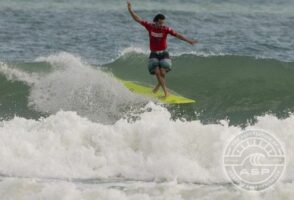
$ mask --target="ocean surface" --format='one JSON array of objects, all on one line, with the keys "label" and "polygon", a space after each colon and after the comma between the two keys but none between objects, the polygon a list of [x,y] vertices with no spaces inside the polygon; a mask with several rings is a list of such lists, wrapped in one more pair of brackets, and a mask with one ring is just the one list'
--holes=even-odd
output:
[{"label": "ocean surface", "polygon": [[[117,199],[168,200],[217,199],[266,199],[273,200],[294,198],[294,113],[294,22],[294,0],[160,0],[138,0],[132,2],[134,10],[143,18],[150,21],[156,13],[165,13],[167,25],[190,38],[199,40],[199,44],[192,46],[169,36],[168,45],[173,62],[172,71],[167,74],[167,85],[170,90],[196,100],[196,104],[184,105],[164,105],[131,92],[121,85],[113,76],[151,86],[156,83],[155,78],[148,73],[147,64],[149,51],[147,31],[132,20],[127,10],[125,0],[0,0],[0,196],[1,200],[20,199],[68,199],[72,200]],[[227,142],[243,130],[258,128],[271,132],[282,142],[286,153],[286,169],[280,180],[271,188],[263,192],[247,192],[235,188],[224,174],[222,167],[222,153]]]}]

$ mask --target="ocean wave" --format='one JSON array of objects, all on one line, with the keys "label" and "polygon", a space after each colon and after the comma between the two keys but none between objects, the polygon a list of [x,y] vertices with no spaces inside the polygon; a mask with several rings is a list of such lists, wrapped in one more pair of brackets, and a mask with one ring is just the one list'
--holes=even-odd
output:
[{"label": "ocean wave", "polygon": [[[293,112],[294,108],[293,102],[294,100],[293,86],[294,70],[294,63],[279,61],[274,59],[258,58],[246,56],[230,55],[206,55],[185,54],[172,56],[173,65],[172,70],[167,76],[167,86],[181,95],[196,99],[197,103],[192,108],[188,106],[187,111],[171,111],[177,113],[186,112],[185,118],[195,118],[199,117],[205,121],[210,122],[214,122],[221,119],[228,119],[234,124],[252,122],[256,121],[255,117],[270,113],[277,115],[279,117],[287,117],[289,112]],[[147,67],[148,55],[135,52],[128,52],[113,62],[103,66],[109,68],[116,74],[124,79],[136,81],[147,84],[155,84],[154,78],[148,74]],[[196,111],[197,117],[191,112]]]},{"label": "ocean wave", "polygon": [[[7,107],[6,111],[13,117],[19,111],[14,111],[13,102],[18,102],[19,96],[14,97],[15,91],[19,91],[21,87],[28,87],[28,91],[21,93],[22,99],[27,99],[18,110],[30,108],[43,113],[53,114],[60,110],[71,111],[76,111],[81,115],[106,123],[112,123],[124,116],[133,109],[138,108],[149,100],[131,92],[114,79],[112,74],[123,79],[153,86],[156,82],[155,78],[149,75],[147,69],[147,60],[148,56],[144,50],[131,48],[124,51],[119,58],[110,63],[95,67],[88,64],[78,56],[63,52],[36,59],[34,63],[6,64],[0,65],[0,73],[4,76],[1,80],[2,84],[12,84],[11,80],[20,84],[17,88],[5,91],[3,97],[0,101],[2,108]],[[256,122],[256,117],[271,113],[280,118],[288,117],[294,109],[294,95],[293,90],[294,64],[290,62],[284,62],[272,59],[263,59],[243,56],[225,55],[206,55],[185,54],[172,56],[173,64],[172,71],[167,74],[167,87],[182,95],[196,100],[197,104],[178,106],[168,106],[173,118],[184,118],[188,120],[200,119],[207,123],[215,123],[223,119],[228,119],[231,124],[247,125]],[[12,103],[8,105],[8,99],[13,99]]]},{"label": "ocean wave", "polygon": [[[175,57],[179,57],[185,55],[192,55],[196,56],[203,57],[232,56],[248,57],[253,57],[256,59],[261,59],[268,60],[266,59],[278,60],[274,58],[269,56],[263,55],[257,55],[253,56],[240,54],[236,53],[235,54],[226,52],[216,51],[211,50],[209,51],[196,50],[184,51],[179,51],[175,50],[170,52],[171,56]],[[131,47],[124,48],[118,52],[118,56],[106,62],[102,63],[101,64],[101,65],[110,64],[114,62],[120,58],[126,58],[130,55],[135,54],[140,54],[149,55],[150,51],[147,47],[145,48],[140,47],[136,46],[129,46]],[[279,60],[286,63],[291,63],[291,61],[283,60]]]},{"label": "ocean wave", "polygon": [[[44,73],[30,73],[21,69],[22,65],[15,67],[4,64],[0,65],[0,73],[4,75],[9,80],[19,81],[30,86],[30,89],[28,97],[28,107],[31,107],[38,111],[49,114],[58,112],[60,110],[76,111],[80,114],[94,120],[102,121],[105,123],[110,123],[122,117],[127,107],[131,105],[142,104],[147,100],[131,92],[127,89],[112,76],[110,72],[104,72],[99,69],[83,63],[79,57],[64,52],[57,54],[51,55],[47,57],[41,57],[36,59],[36,62],[39,62],[39,66],[42,66],[44,62],[50,63],[51,71]],[[14,91],[10,91],[12,94]]]},{"label": "ocean wave", "polygon": [[[284,2],[277,1],[273,1],[264,3],[263,1],[259,2],[244,2],[238,1],[234,2],[220,1],[205,1],[201,0],[193,1],[187,1],[183,2],[179,0],[174,0],[172,1],[163,1],[159,2],[155,1],[142,1],[133,3],[136,8],[141,11],[155,11],[159,10],[178,11],[184,12],[213,13],[229,12],[250,13],[256,12],[259,13],[270,13],[285,14],[292,15],[293,6],[293,2],[285,0]],[[14,9],[30,10],[35,9],[53,9],[58,10],[81,9],[85,9],[103,11],[120,11],[126,9],[126,3],[123,1],[119,2],[112,0],[103,0],[97,1],[89,0],[85,1],[79,0],[71,0],[70,3],[66,1],[62,2],[56,0],[50,1],[41,1],[29,0],[24,3],[17,0],[9,1],[5,0],[0,3],[1,7],[7,9],[7,8]]]}]

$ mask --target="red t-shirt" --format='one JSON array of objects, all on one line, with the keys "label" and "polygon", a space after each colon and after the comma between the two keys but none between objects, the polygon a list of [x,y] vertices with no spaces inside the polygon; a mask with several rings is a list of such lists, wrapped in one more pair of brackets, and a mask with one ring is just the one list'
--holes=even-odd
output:
[{"label": "red t-shirt", "polygon": [[140,23],[142,25],[146,28],[149,33],[150,43],[150,50],[153,51],[162,51],[166,49],[167,47],[167,35],[169,34],[173,36],[176,36],[177,34],[174,30],[169,27],[165,26],[159,27],[161,28],[156,27],[154,23],[152,23],[145,21],[142,20]]}]

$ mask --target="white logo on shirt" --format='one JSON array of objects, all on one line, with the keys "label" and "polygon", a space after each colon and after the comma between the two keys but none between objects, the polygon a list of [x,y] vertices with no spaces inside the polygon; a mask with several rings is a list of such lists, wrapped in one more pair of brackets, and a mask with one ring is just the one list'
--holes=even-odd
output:
[{"label": "white logo on shirt", "polygon": [[151,32],[151,36],[156,37],[162,38],[163,37],[163,33],[159,33]]}]

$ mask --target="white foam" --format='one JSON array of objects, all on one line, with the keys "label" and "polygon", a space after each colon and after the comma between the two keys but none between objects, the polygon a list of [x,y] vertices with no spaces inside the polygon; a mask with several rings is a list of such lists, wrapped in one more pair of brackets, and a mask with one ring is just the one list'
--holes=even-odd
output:
[{"label": "white foam", "polygon": [[[239,56],[236,54],[229,54],[221,52],[211,51],[207,52],[201,51],[196,51],[192,50],[194,51],[172,51],[170,52],[172,56],[174,56],[178,57],[184,55],[194,55],[202,57],[208,57],[225,56]],[[136,46],[131,46],[121,50],[118,57],[106,63],[102,63],[105,64],[111,63],[120,58],[126,58],[124,57],[132,53],[148,55],[150,52],[150,50],[149,49]],[[257,58],[259,58],[258,56]]]},{"label": "white foam", "polygon": [[0,62],[0,73],[4,75],[5,75],[6,78],[11,81],[21,81],[29,85],[33,85],[35,83],[39,81],[40,77],[35,73],[29,73],[25,72],[13,67],[14,66],[9,66],[6,64],[2,62]]},{"label": "white foam", "polygon": [[[95,123],[81,117],[74,112],[67,112],[61,111],[56,114],[39,121],[25,119],[17,117],[4,123],[0,130],[0,155],[1,159],[0,166],[0,173],[14,176],[37,177],[86,178],[98,178],[107,179],[120,177],[133,180],[172,180],[176,179],[180,182],[222,183],[227,181],[221,167],[223,147],[232,136],[239,134],[241,129],[237,127],[229,127],[226,122],[222,125],[204,125],[197,121],[187,122],[170,120],[170,113],[163,107],[150,103],[146,108],[146,112],[140,114],[140,120],[131,123],[123,118],[112,125],[104,125],[100,123]],[[262,128],[275,134],[285,144],[287,156],[287,170],[283,180],[293,179],[293,142],[294,116],[283,120],[279,120],[272,116],[259,117],[259,122],[251,128]]]},{"label": "white foam", "polygon": [[231,54],[226,54],[221,52],[217,52],[209,51],[211,52],[195,51],[187,51],[185,52],[178,52],[174,53],[173,57],[174,56],[181,56],[186,54],[190,55],[194,55],[202,57],[209,57],[216,56],[220,56],[233,55]]},{"label": "white foam", "polygon": [[139,103],[144,101],[141,97],[131,92],[123,86],[109,74],[102,71],[98,68],[94,68],[82,62],[82,60],[78,57],[64,52],[44,58],[39,58],[38,61],[45,61],[50,63],[56,70],[42,79],[33,89],[29,98],[30,104],[39,110],[46,112],[55,113],[61,109],[66,110],[76,111],[80,114],[89,118],[107,123],[111,122],[121,117],[122,115],[121,109],[128,105]]},{"label": "white foam", "polygon": [[132,46],[129,47],[124,49],[120,52],[121,55],[125,55],[126,54],[136,52],[134,53],[148,54],[149,50],[150,49],[138,47]]},{"label": "white foam", "polygon": [[105,184],[101,183],[95,184],[84,184],[60,181],[46,181],[31,179],[22,179],[11,178],[7,179],[3,179],[0,183],[0,193],[1,199],[8,199],[37,200],[41,199],[52,200],[60,199],[58,200],[114,200],[161,200],[172,199],[170,200],[199,199],[203,200],[210,199],[235,199],[246,200],[250,199],[259,200],[265,199],[272,200],[291,199],[294,194],[294,184],[290,183],[280,184],[273,190],[268,190],[265,192],[255,193],[251,193],[237,190],[228,186],[216,185],[202,185],[178,184],[175,182],[162,183],[156,184],[152,182],[117,182],[119,183],[112,182]]}]

